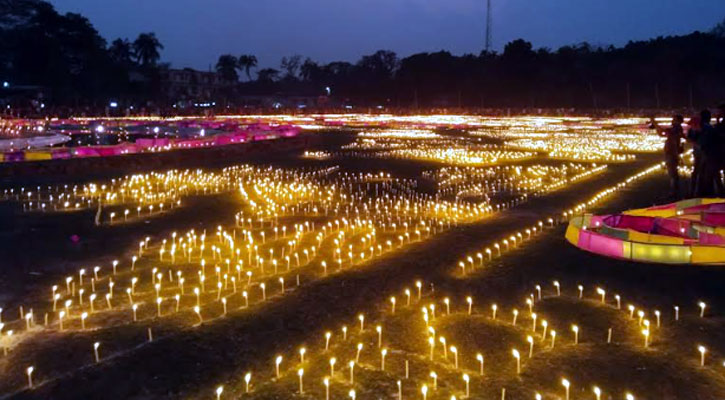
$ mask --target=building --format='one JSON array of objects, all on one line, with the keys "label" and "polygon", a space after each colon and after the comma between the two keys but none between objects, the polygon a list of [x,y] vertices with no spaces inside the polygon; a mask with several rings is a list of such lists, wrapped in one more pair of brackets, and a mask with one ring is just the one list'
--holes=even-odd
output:
[{"label": "building", "polygon": [[168,99],[174,101],[212,101],[224,94],[221,92],[228,91],[234,88],[235,83],[230,81],[225,80],[216,72],[210,72],[200,71],[189,68],[182,69],[173,69],[163,70],[161,73],[162,90]]}]

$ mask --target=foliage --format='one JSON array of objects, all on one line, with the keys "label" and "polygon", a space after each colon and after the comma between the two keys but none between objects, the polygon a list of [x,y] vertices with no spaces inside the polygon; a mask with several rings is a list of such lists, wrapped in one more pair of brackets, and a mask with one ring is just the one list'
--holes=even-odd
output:
[{"label": "foliage", "polygon": [[[251,70],[258,66],[257,58],[250,54],[219,56],[215,69],[228,83],[222,94],[226,105],[233,105],[240,95],[261,95],[280,94],[317,96],[331,94],[340,103],[410,107],[559,107],[596,108],[701,106],[722,101],[725,85],[725,26],[724,21],[709,32],[632,42],[622,47],[597,47],[584,43],[555,50],[533,48],[532,44],[520,38],[508,43],[501,54],[486,52],[456,56],[446,51],[414,54],[401,59],[392,51],[382,50],[364,56],[355,63],[340,61],[323,64],[295,55],[281,59],[280,69],[266,68],[257,71],[257,80],[252,79]],[[86,18],[72,13],[61,15],[45,0],[0,0],[0,78],[23,85],[47,87],[55,103],[88,104],[116,100],[174,102],[163,90],[162,77],[168,66],[159,63],[163,46],[154,33],[142,33],[134,41],[118,38],[108,45]],[[248,81],[238,84],[239,73],[246,75]]]}]

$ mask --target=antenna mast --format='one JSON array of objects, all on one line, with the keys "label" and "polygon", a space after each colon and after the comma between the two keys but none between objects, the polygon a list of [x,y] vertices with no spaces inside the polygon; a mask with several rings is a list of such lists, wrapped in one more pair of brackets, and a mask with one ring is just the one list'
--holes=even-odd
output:
[{"label": "antenna mast", "polygon": [[488,53],[491,49],[491,43],[492,31],[491,33],[492,25],[492,24],[491,1],[492,0],[487,0],[487,5],[486,28],[486,36],[485,49]]}]

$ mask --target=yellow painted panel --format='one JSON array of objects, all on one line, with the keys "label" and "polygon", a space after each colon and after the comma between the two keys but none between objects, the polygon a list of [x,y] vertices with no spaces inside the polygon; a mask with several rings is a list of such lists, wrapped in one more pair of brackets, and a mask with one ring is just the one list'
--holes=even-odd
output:
[{"label": "yellow painted panel", "polygon": [[623,244],[623,257],[627,259],[632,259],[632,243],[628,241],[624,241]]},{"label": "yellow painted panel", "polygon": [[684,239],[680,238],[661,235],[651,234],[644,233],[632,230],[629,230],[629,239],[634,242],[650,243],[669,244],[684,244]]},{"label": "yellow painted panel", "polygon": [[579,237],[579,230],[577,227],[570,223],[567,228],[565,236],[568,241],[572,244],[576,246],[578,245]]},{"label": "yellow painted panel", "polygon": [[686,264],[691,262],[691,252],[689,246],[670,245],[641,243],[632,243],[632,260],[660,263]]},{"label": "yellow painted panel", "polygon": [[702,204],[706,204],[719,203],[725,202],[725,199],[719,198],[703,198],[702,200]]},{"label": "yellow painted panel", "polygon": [[26,152],[25,156],[25,160],[28,161],[46,160],[50,160],[52,157],[51,153],[49,152],[33,151],[35,152]]},{"label": "yellow painted panel", "polygon": [[647,209],[638,209],[630,210],[622,212],[623,215],[639,216],[658,217],[670,217],[676,215],[676,209],[673,208],[671,209],[651,210]]},{"label": "yellow painted panel", "polygon": [[700,264],[725,263],[725,248],[716,246],[692,246],[692,263],[696,264]]}]

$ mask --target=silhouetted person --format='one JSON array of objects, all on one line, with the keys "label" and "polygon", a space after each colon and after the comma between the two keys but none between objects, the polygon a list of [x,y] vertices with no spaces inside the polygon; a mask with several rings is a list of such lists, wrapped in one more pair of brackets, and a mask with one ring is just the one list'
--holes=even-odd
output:
[{"label": "silhouetted person", "polygon": [[701,123],[701,127],[699,131],[695,133],[695,140],[701,151],[700,169],[696,181],[696,197],[714,197],[717,190],[721,190],[721,184],[718,184],[716,190],[716,180],[720,181],[719,172],[721,153],[721,141],[716,131],[710,123],[712,118],[710,110],[704,110],[700,113]]},{"label": "silhouetted person", "polygon": [[717,167],[715,181],[717,191],[717,195],[721,197],[725,195],[725,188],[723,184],[723,180],[720,172],[725,168],[725,103],[723,103],[718,106],[716,117],[716,125],[713,127],[716,134],[718,151],[717,158]]},{"label": "silhouetted person", "polygon": [[689,197],[696,197],[697,184],[701,166],[702,156],[701,150],[696,140],[701,129],[701,121],[699,113],[690,117],[688,124],[689,129],[685,137],[688,142],[693,146],[693,168],[690,181]]},{"label": "silhouetted person", "polygon": [[682,115],[675,115],[672,120],[672,125],[668,128],[659,127],[653,119],[653,125],[660,136],[666,137],[664,148],[664,154],[667,172],[670,179],[671,198],[675,199],[679,198],[679,176],[678,169],[680,158],[680,154],[683,152],[682,141],[684,134],[682,126],[684,119]]}]

